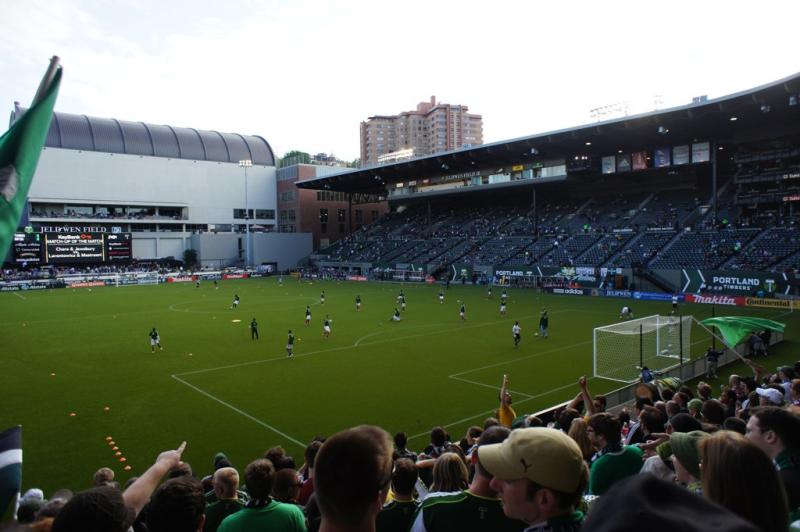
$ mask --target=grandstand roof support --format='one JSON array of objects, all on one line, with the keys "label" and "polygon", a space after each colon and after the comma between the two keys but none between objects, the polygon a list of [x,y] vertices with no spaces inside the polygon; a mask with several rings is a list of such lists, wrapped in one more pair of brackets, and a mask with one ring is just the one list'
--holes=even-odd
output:
[{"label": "grandstand roof support", "polygon": [[712,216],[713,226],[716,226],[717,222],[717,156],[718,150],[716,141],[711,142],[712,184]]}]

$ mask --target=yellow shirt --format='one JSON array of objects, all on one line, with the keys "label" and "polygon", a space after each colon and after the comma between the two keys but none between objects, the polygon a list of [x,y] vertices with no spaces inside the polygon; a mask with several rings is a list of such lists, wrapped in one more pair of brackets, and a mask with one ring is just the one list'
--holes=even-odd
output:
[{"label": "yellow shirt", "polygon": [[498,419],[501,425],[511,428],[514,420],[517,416],[513,408],[509,405],[502,405],[502,403],[498,411]]}]

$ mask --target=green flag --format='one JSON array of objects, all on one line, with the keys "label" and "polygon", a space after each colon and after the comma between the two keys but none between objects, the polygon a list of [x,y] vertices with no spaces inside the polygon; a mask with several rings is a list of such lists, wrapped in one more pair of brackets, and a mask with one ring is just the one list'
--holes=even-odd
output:
[{"label": "green flag", "polygon": [[55,57],[31,106],[22,117],[18,119],[0,139],[0,261],[6,256],[14,233],[17,229],[25,204],[34,173],[50,126],[53,110],[60,86],[62,72]]},{"label": "green flag", "polygon": [[700,323],[706,326],[714,326],[719,330],[728,346],[732,348],[739,344],[740,342],[753,332],[765,330],[773,330],[783,333],[785,329],[785,324],[768,319],[752,317],[715,317],[702,320]]}]

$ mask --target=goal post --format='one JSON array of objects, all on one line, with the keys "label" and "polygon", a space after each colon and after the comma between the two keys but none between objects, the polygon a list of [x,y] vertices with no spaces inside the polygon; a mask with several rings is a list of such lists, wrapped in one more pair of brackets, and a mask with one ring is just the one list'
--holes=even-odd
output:
[{"label": "goal post", "polygon": [[691,358],[691,333],[694,320],[693,316],[666,316],[654,315],[595,328],[593,332],[593,376],[628,383],[639,380],[641,367],[645,366],[656,372],[668,370]]}]

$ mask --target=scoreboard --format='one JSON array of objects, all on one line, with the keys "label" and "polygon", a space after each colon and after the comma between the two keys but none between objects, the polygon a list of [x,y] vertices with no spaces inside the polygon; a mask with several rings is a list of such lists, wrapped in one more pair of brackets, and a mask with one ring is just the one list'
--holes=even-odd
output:
[{"label": "scoreboard", "polygon": [[84,232],[80,233],[15,233],[13,244],[13,262],[20,264],[24,263],[31,264],[43,263],[52,264],[101,263],[109,262],[128,261],[132,260],[132,239],[130,233],[117,233]]}]

